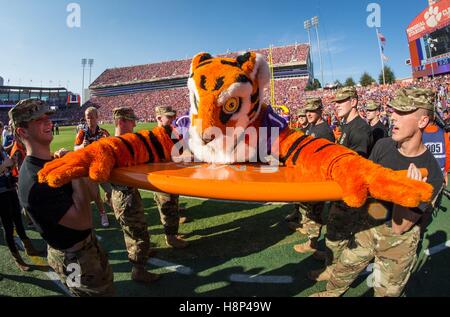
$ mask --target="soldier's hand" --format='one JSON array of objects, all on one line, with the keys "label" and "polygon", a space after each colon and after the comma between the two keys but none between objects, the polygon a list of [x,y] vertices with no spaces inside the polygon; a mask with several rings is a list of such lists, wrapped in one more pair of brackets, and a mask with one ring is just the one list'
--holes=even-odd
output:
[{"label": "soldier's hand", "polygon": [[88,146],[90,144],[88,140],[84,140],[82,144],[82,148],[84,148]]},{"label": "soldier's hand", "polygon": [[414,180],[425,182],[427,181],[427,179],[426,177],[422,177],[421,171],[414,165],[416,164],[411,163],[408,169],[407,177]]},{"label": "soldier's hand", "polygon": [[62,148],[58,150],[54,153],[54,157],[57,158],[61,158],[70,152],[70,151],[64,148]]}]

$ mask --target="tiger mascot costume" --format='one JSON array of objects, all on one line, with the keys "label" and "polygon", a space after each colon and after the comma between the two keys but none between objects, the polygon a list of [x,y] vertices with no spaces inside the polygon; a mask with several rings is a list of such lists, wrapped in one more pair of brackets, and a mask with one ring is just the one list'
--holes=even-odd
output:
[{"label": "tiger mascot costume", "polygon": [[[231,137],[226,134],[226,127],[243,128],[260,127],[267,124],[267,116],[273,112],[272,108],[262,103],[264,88],[269,82],[270,78],[268,65],[263,56],[250,51],[235,58],[213,58],[210,54],[200,53],[193,58],[191,65],[188,86],[190,97],[190,108],[189,147],[196,158],[209,163],[231,164],[252,158],[258,150],[250,148],[241,158],[236,152],[236,147],[225,147],[224,138]],[[369,195],[380,200],[388,201],[407,207],[415,207],[430,200],[432,193],[432,185],[410,179],[389,169],[380,166],[358,155],[349,149],[322,139],[317,139],[307,136],[284,125],[278,135],[276,146],[272,145],[273,153],[283,165],[290,167],[306,181],[335,181],[342,187],[344,203],[352,207],[361,207]],[[76,178],[89,176],[94,181],[103,182],[108,180],[113,168],[148,163],[170,161],[174,141],[169,130],[157,126],[151,131],[146,130],[117,137],[104,138],[83,149],[47,163],[39,173],[39,182],[46,182],[53,187],[58,187]],[[218,137],[207,132],[212,126],[221,131],[222,135]],[[267,135],[258,135],[259,138],[267,138]],[[243,135],[233,135],[238,139]]]}]

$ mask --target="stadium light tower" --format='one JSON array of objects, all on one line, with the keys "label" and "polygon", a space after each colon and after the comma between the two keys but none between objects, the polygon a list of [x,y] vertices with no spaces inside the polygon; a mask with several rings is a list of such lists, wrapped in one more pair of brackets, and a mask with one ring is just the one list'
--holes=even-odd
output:
[{"label": "stadium light tower", "polygon": [[85,72],[85,68],[87,64],[87,60],[88,59],[84,58],[81,60],[81,64],[83,69],[82,86],[82,90],[84,90],[84,84]]},{"label": "stadium light tower", "polygon": [[94,59],[88,59],[89,71],[89,86],[91,83],[91,74],[92,68],[94,64]]},{"label": "stadium light tower", "polygon": [[81,60],[81,64],[83,69],[82,86],[82,90],[81,94],[83,101],[81,102],[84,102],[84,86],[85,72],[85,68],[87,64],[87,60],[88,59],[84,58]]},{"label": "stadium light tower", "polygon": [[304,21],[304,28],[307,32],[308,33],[308,37],[310,48],[311,46],[311,37],[310,33],[311,25],[311,21],[309,19]]},{"label": "stadium light tower", "polygon": [[318,28],[319,24],[319,20],[318,16],[314,16],[311,20],[313,28],[314,26],[315,28],[317,37],[319,56],[320,61],[321,79],[321,83],[322,89],[324,86],[323,67],[323,63],[321,54],[320,41],[319,33]]},{"label": "stadium light tower", "polygon": [[[311,27],[311,21],[309,19],[304,21],[304,28],[307,32],[308,34],[308,40],[310,52],[311,57],[313,62],[312,50],[311,37],[310,31]],[[313,72],[313,83],[314,81],[314,70]]]}]

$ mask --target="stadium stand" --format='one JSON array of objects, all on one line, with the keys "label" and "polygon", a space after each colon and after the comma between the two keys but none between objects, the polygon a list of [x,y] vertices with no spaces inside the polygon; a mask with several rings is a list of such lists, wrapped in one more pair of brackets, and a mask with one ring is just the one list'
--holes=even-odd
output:
[{"label": "stadium stand", "polygon": [[[101,121],[111,121],[112,109],[119,106],[128,106],[134,108],[141,121],[155,121],[154,109],[157,105],[165,104],[171,105],[181,114],[185,114],[189,108],[188,91],[186,85],[191,60],[189,59],[136,66],[108,69],[103,72],[90,86],[92,96],[86,105],[98,107]],[[309,46],[305,44],[272,47],[272,57],[274,68],[276,103],[294,106],[302,94],[311,77],[309,55]],[[269,48],[265,49],[253,50],[269,58]],[[235,57],[243,52],[234,52],[226,54],[218,55],[224,57]],[[267,89],[265,102],[269,102],[270,93]]]}]

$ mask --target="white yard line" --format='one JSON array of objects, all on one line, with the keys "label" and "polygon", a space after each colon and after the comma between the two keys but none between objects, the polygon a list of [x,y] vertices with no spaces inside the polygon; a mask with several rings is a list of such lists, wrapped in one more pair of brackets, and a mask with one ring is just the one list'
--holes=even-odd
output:
[{"label": "white yard line", "polygon": [[293,283],[293,277],[289,276],[285,276],[263,275],[258,275],[236,274],[232,274],[229,276],[229,280],[234,282],[249,283],[272,284],[288,284]]},{"label": "white yard line", "polygon": [[446,242],[436,246],[430,248],[425,250],[424,252],[427,256],[431,256],[441,252],[447,249],[448,248],[450,248],[450,240]]},{"label": "white yard line", "polygon": [[45,273],[48,278],[54,283],[62,290],[63,290],[66,295],[70,297],[74,297],[73,296],[61,281],[57,273],[53,271],[49,271]]},{"label": "white yard line", "polygon": [[150,258],[148,261],[149,264],[166,269],[167,270],[179,273],[185,275],[189,275],[193,274],[193,270],[191,268],[181,265],[156,258]]}]

